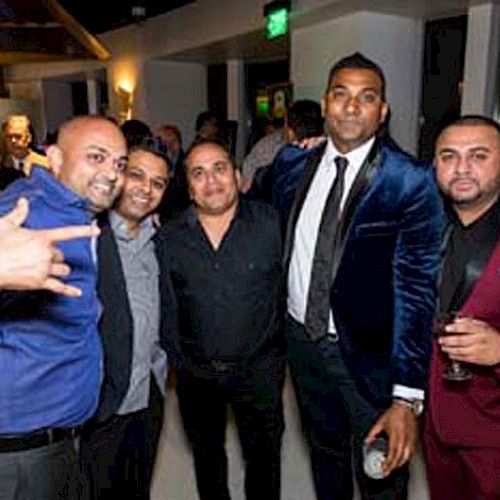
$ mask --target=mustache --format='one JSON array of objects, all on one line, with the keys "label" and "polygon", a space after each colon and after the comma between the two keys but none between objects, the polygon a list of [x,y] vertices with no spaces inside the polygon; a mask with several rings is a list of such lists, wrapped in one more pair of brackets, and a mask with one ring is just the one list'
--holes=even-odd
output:
[{"label": "mustache", "polygon": [[450,185],[457,182],[466,181],[471,182],[477,184],[477,180],[475,178],[465,175],[456,175],[449,181]]}]

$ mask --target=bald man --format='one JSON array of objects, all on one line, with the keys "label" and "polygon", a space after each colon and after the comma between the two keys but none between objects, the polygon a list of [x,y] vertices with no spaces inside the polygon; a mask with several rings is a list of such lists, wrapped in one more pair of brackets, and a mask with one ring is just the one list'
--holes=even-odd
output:
[{"label": "bald man", "polygon": [[[76,444],[80,428],[94,413],[98,402],[99,388],[102,377],[102,355],[97,326],[99,306],[96,294],[96,271],[94,246],[89,238],[61,241],[56,247],[63,253],[70,272],[63,280],[66,285],[79,288],[79,293],[69,297],[47,290],[16,293],[3,291],[0,297],[0,455],[0,499],[5,500],[24,498],[40,500],[75,498],[78,479],[78,458]],[[0,197],[0,215],[12,210],[21,195],[29,200],[30,210],[23,226],[32,229],[51,229],[74,225],[90,225],[96,214],[110,207],[121,190],[124,180],[123,172],[127,165],[127,152],[124,137],[115,124],[101,117],[85,116],[71,120],[61,127],[58,142],[47,150],[47,158],[53,175],[43,168],[35,167],[29,180],[23,179],[9,187]]]}]

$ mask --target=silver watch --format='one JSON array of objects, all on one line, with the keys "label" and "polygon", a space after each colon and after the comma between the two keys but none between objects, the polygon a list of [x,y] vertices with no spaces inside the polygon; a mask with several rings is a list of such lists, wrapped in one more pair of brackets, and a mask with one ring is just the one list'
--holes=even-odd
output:
[{"label": "silver watch", "polygon": [[394,397],[392,401],[396,403],[408,407],[414,414],[414,415],[418,417],[422,415],[424,408],[424,401],[421,399],[408,399],[400,397]]}]

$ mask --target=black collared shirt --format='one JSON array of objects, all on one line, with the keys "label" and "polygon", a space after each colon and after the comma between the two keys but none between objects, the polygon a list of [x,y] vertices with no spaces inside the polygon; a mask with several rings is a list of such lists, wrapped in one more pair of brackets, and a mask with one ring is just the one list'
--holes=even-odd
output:
[{"label": "black collared shirt", "polygon": [[479,277],[495,246],[498,239],[500,228],[500,201],[496,202],[490,209],[477,220],[465,227],[455,215],[450,215],[451,222],[448,231],[439,294],[441,311],[459,310],[470,292],[472,287]]},{"label": "black collared shirt", "polygon": [[199,222],[195,210],[191,207],[177,219],[167,223],[159,233],[160,258],[164,259],[168,272],[168,282],[167,334],[170,339],[170,362],[179,362],[181,357],[238,361],[248,359],[267,343],[271,342],[281,334],[282,306],[283,300],[280,223],[278,214],[271,207],[256,201],[240,199],[236,215],[217,250],[212,247]]}]

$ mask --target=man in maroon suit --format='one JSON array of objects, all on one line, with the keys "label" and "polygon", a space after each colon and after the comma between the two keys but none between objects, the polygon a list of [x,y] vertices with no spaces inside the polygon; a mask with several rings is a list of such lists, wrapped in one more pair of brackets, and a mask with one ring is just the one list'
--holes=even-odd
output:
[{"label": "man in maroon suit", "polygon": [[[424,445],[432,499],[500,499],[500,211],[500,125],[493,120],[479,116],[464,116],[445,128],[438,137],[435,153],[438,185],[450,205],[450,224],[446,239],[439,294],[439,312],[457,311],[460,317],[445,328],[446,336],[440,336],[434,350],[431,365],[429,393],[429,408],[426,418]],[[467,381],[447,381],[442,377],[450,361],[460,362],[471,374]]]}]

